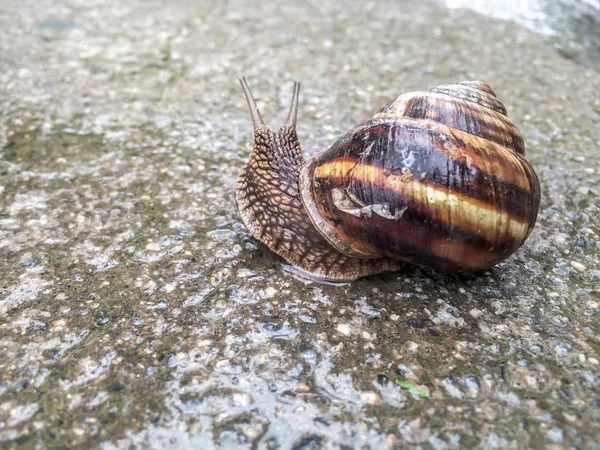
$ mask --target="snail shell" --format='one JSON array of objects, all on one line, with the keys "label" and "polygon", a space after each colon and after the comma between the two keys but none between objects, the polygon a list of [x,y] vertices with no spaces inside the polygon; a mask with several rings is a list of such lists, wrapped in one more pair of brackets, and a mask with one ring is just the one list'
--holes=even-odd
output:
[{"label": "snail shell", "polygon": [[339,139],[327,150],[308,161],[301,170],[300,181],[302,201],[312,221],[331,244],[343,253],[356,257],[385,256],[444,270],[480,269],[489,267],[506,258],[522,245],[535,224],[540,200],[538,180],[530,164],[524,159],[525,151],[522,137],[490,87],[482,82],[464,82],[457,85],[440,86],[428,92],[417,92],[402,95],[382,108],[372,119],[355,127]]},{"label": "snail shell", "polygon": [[295,131],[299,84],[295,85],[294,98],[288,121],[280,130],[272,130],[265,126],[245,82],[241,78],[255,124],[255,144],[249,163],[238,180],[236,197],[242,219],[253,235],[304,273],[330,280],[351,280],[370,274],[399,268],[405,262],[448,271],[485,269],[507,258],[523,244],[535,224],[540,201],[540,189],[536,174],[525,158],[525,147],[519,131],[507,116],[505,108],[488,85],[478,80],[439,86],[429,91],[403,94],[388,103],[369,120],[353,128],[323,152],[306,161],[302,157]]}]

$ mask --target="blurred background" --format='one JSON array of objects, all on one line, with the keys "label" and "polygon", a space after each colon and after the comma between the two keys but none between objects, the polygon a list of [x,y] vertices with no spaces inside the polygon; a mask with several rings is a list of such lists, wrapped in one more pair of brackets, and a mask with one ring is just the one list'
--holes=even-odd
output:
[{"label": "blurred background", "polygon": [[563,56],[591,64],[598,64],[600,57],[600,2],[596,0],[576,0],[572,1],[556,0],[505,0],[495,1],[477,0],[473,1],[459,0],[445,0],[444,3],[451,8],[468,8],[488,16],[506,20],[510,20],[522,25],[535,32],[547,36],[549,41]]}]

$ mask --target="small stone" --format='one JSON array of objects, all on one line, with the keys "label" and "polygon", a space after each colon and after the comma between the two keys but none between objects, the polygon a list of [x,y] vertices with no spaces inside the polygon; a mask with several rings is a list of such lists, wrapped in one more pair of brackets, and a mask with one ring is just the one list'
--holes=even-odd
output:
[{"label": "small stone", "polygon": [[408,351],[413,352],[413,353],[418,351],[419,347],[419,345],[415,342],[411,341],[407,341],[405,344]]},{"label": "small stone", "polygon": [[558,247],[565,247],[569,241],[569,237],[568,235],[564,233],[557,232],[553,234],[551,238],[554,245]]},{"label": "small stone", "polygon": [[468,390],[471,397],[475,397],[479,394],[480,384],[478,378],[474,376],[469,376],[464,379],[464,384],[465,386]]},{"label": "small stone", "polygon": [[222,367],[230,364],[230,360],[228,359],[223,359],[217,362],[216,361],[215,368],[217,368],[218,369]]},{"label": "small stone", "polygon": [[251,403],[252,399],[250,395],[246,393],[241,393],[235,392],[232,396],[233,401],[238,405],[243,406],[247,406]]},{"label": "small stone", "polygon": [[480,318],[483,314],[483,311],[479,310],[481,309],[474,308],[470,310],[469,313],[472,317],[476,319]]},{"label": "small stone", "polygon": [[147,243],[146,250],[149,251],[154,252],[158,252],[162,249],[161,248],[160,244],[152,242],[148,244]]},{"label": "small stone", "polygon": [[361,400],[365,403],[373,405],[379,404],[381,400],[380,395],[372,391],[366,391],[368,392],[363,392],[361,395]]},{"label": "small stone", "polygon": [[538,388],[538,383],[535,377],[533,377],[529,375],[525,375],[523,378],[523,379],[529,388],[536,389]]},{"label": "small stone", "polygon": [[248,269],[242,268],[244,269],[240,269],[237,273],[237,277],[240,278],[248,278],[256,275],[255,274],[255,273]]},{"label": "small stone", "polygon": [[248,439],[253,440],[257,438],[261,435],[262,431],[262,430],[256,427],[252,427],[246,426],[247,427],[243,427],[243,433]]},{"label": "small stone", "polygon": [[586,186],[580,186],[577,188],[577,192],[583,195],[588,195],[590,191],[590,188]]},{"label": "small stone", "polygon": [[595,357],[591,357],[587,359],[588,362],[593,365],[598,365],[599,363],[598,359],[594,358]]},{"label": "small stone", "polygon": [[399,315],[395,314],[391,314],[390,316],[390,320],[394,321],[398,321],[399,319]]},{"label": "small stone", "polygon": [[262,298],[267,299],[274,298],[277,293],[277,289],[273,287],[269,287],[262,291],[261,290],[261,294]]},{"label": "small stone", "polygon": [[313,313],[311,312],[303,312],[298,315],[298,317],[302,322],[307,323],[313,324],[317,323],[317,319]]},{"label": "small stone", "polygon": [[81,436],[85,434],[85,430],[81,428],[77,427],[72,429],[73,433],[77,436]]},{"label": "small stone", "polygon": [[339,324],[338,326],[337,324],[336,330],[340,333],[344,335],[349,335],[351,331],[350,328],[351,327],[347,324]]},{"label": "small stone", "polygon": [[564,438],[563,434],[564,436],[563,430],[557,427],[553,427],[548,433],[547,435],[549,439],[556,443],[562,442]]},{"label": "small stone", "polygon": [[447,377],[442,380],[442,385],[448,394],[452,397],[457,398],[459,399],[463,397],[463,394],[454,381],[455,380],[451,377]]},{"label": "small stone", "polygon": [[559,341],[555,341],[554,344],[554,349],[558,356],[565,356],[571,351],[572,347],[570,344]]},{"label": "small stone", "polygon": [[301,356],[305,361],[314,362],[316,361],[317,357],[317,355],[315,351],[311,349],[306,349],[301,352]]},{"label": "small stone", "polygon": [[571,267],[578,271],[578,272],[582,272],[586,271],[587,267],[584,265],[580,263],[575,261],[571,261],[570,263]]},{"label": "small stone", "polygon": [[63,318],[55,320],[51,324],[51,326],[55,328],[61,327],[61,328],[65,326],[66,324],[66,320]]},{"label": "small stone", "polygon": [[530,348],[530,352],[531,351],[536,354],[540,354],[543,353],[543,347],[537,344],[533,344]]},{"label": "small stone", "polygon": [[306,393],[310,391],[310,387],[305,383],[301,382],[296,387],[295,391],[298,393]]},{"label": "small stone", "polygon": [[398,440],[397,436],[393,434],[388,434],[386,437],[386,444],[388,448],[395,448],[397,444]]}]

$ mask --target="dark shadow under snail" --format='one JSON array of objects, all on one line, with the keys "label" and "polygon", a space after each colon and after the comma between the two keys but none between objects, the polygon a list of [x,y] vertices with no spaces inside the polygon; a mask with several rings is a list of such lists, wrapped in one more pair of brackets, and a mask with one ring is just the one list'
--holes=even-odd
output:
[{"label": "dark shadow under snail", "polygon": [[323,152],[307,160],[303,158],[296,132],[296,125],[300,84],[295,82],[290,112],[284,125],[275,131],[265,125],[245,79],[239,79],[249,106],[254,127],[254,146],[249,159],[236,184],[236,200],[241,218],[251,234],[305,275],[331,281],[350,281],[365,276],[399,269],[406,263],[447,271],[470,271],[488,268],[508,257],[522,245],[534,227],[540,203],[540,188],[536,174],[525,158],[525,147],[519,131],[506,114],[506,110],[487,83],[475,81],[439,86],[426,92],[414,92],[401,95],[384,106],[369,120],[351,129]]}]

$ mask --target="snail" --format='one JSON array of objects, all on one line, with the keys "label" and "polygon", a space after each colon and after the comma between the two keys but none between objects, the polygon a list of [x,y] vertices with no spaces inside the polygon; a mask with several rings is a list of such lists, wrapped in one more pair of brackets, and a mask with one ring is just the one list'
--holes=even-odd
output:
[{"label": "snail", "polygon": [[488,84],[476,80],[438,86],[426,92],[405,93],[390,101],[370,119],[354,127],[324,151],[307,160],[303,158],[296,131],[300,83],[295,82],[290,110],[285,125],[276,130],[266,126],[244,77],[239,77],[250,110],[254,129],[254,145],[248,163],[239,176],[234,192],[241,220],[254,237],[283,258],[300,274],[327,281],[350,281],[380,272],[397,270],[407,263],[443,271],[474,271],[488,268],[507,258],[523,244],[535,225],[540,202],[540,188],[536,174],[525,158],[525,146],[518,129],[507,116],[505,108]]}]

